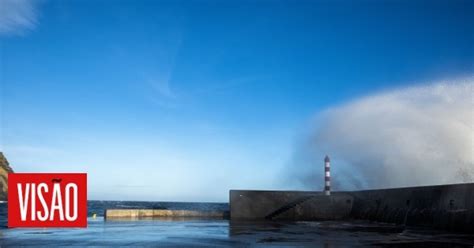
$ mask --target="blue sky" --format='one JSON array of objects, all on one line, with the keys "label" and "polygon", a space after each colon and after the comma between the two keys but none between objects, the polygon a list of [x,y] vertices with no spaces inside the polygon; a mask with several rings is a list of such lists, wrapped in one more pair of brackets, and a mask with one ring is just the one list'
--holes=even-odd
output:
[{"label": "blue sky", "polygon": [[1,52],[1,146],[15,170],[21,172],[59,172],[76,171],[89,173],[89,199],[208,201],[226,201],[229,188],[278,189],[300,187],[281,180],[282,169],[287,167],[299,137],[315,114],[326,109],[375,92],[399,88],[431,80],[473,75],[474,5],[472,1],[164,1],[24,1],[5,1],[0,13],[18,11],[20,18],[13,16],[0,18]]}]

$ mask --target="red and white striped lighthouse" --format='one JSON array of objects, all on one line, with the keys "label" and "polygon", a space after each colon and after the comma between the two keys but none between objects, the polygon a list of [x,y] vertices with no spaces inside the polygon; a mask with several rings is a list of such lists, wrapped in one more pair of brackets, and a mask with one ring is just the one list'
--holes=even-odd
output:
[{"label": "red and white striped lighthouse", "polygon": [[331,194],[330,181],[330,158],[326,155],[324,159],[325,167],[325,184],[324,191],[325,195],[329,196]]}]

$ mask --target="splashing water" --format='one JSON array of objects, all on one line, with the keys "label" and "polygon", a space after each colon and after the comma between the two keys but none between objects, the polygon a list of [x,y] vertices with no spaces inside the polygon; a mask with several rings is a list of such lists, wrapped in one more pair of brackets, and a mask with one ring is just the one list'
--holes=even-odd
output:
[{"label": "splashing water", "polygon": [[305,186],[314,185],[322,176],[323,170],[315,170],[315,165],[322,165],[323,154],[328,153],[332,155],[333,184],[336,190],[347,189],[378,188],[469,182],[474,182],[474,77],[464,79],[433,83],[426,86],[418,86],[385,92],[361,98],[343,105],[328,109],[317,115],[312,126],[309,137],[297,151],[291,170],[296,178]]}]

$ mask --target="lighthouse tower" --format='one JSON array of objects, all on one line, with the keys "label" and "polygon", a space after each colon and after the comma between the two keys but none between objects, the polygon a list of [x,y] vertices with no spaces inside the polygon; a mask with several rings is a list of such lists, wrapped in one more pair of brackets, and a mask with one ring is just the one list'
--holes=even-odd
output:
[{"label": "lighthouse tower", "polygon": [[328,196],[331,194],[330,181],[330,158],[326,155],[324,159],[325,169],[325,181],[324,194]]}]

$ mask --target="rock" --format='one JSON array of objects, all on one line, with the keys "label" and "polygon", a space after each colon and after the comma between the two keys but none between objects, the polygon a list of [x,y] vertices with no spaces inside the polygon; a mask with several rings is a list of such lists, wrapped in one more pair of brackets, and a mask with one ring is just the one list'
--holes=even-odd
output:
[{"label": "rock", "polygon": [[1,151],[0,153],[0,201],[4,201],[7,200],[7,196],[8,186],[7,181],[8,183],[8,173],[13,172],[13,171],[9,165],[9,163]]}]

